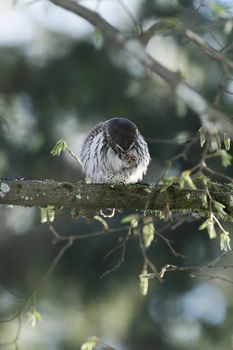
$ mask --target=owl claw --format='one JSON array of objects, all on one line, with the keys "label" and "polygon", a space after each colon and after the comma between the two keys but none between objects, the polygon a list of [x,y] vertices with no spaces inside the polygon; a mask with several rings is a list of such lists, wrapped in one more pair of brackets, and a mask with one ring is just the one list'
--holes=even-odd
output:
[{"label": "owl claw", "polygon": [[113,208],[107,208],[100,210],[100,214],[104,217],[108,217],[109,218],[113,217],[115,213],[115,209]]}]

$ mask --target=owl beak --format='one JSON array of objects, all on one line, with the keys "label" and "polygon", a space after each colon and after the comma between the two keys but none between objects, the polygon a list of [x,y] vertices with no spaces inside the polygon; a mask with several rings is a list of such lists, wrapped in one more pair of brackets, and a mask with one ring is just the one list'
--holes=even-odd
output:
[{"label": "owl beak", "polygon": [[118,148],[123,152],[124,152],[123,148],[119,145],[117,143],[116,146]]},{"label": "owl beak", "polygon": [[134,164],[138,163],[137,162],[137,157],[135,156],[131,156],[127,159],[127,163],[131,165]]}]

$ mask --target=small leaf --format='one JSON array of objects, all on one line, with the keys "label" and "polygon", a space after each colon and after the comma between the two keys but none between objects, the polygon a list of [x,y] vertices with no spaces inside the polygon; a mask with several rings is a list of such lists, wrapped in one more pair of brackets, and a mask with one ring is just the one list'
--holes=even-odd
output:
[{"label": "small leaf", "polygon": [[230,149],[231,144],[231,140],[228,134],[224,133],[224,144],[226,151],[229,151]]},{"label": "small leaf", "polygon": [[217,212],[219,217],[222,219],[228,214],[224,211],[225,205],[224,205],[221,203],[217,201],[213,201],[213,205]]},{"label": "small leaf", "polygon": [[42,207],[40,208],[41,216],[41,223],[46,223],[48,220],[48,214],[47,207]]},{"label": "small leaf", "polygon": [[216,152],[220,150],[221,150],[221,141],[218,135],[216,134],[215,134],[211,136],[210,139],[209,150],[212,152]]},{"label": "small leaf", "polygon": [[210,239],[213,239],[217,237],[217,235],[215,229],[213,220],[210,218],[209,217],[207,225],[207,229]]},{"label": "small leaf", "polygon": [[221,155],[222,165],[225,167],[227,167],[231,165],[232,160],[232,156],[224,150],[221,150]]},{"label": "small leaf", "polygon": [[166,219],[166,215],[165,212],[161,211],[159,211],[159,219],[162,220]]},{"label": "small leaf", "polygon": [[152,193],[152,189],[148,187],[147,187],[143,189],[145,190],[144,191],[148,193]]},{"label": "small leaf", "polygon": [[33,328],[36,327],[37,323],[41,320],[41,315],[33,306],[28,313],[28,322]]},{"label": "small leaf", "polygon": [[48,218],[50,222],[53,222],[55,218],[55,207],[53,206],[48,206],[47,208]]},{"label": "small leaf", "polygon": [[187,78],[185,74],[185,72],[178,68],[176,71],[176,73],[181,79],[185,81]]},{"label": "small leaf", "polygon": [[103,47],[104,39],[102,34],[99,30],[95,30],[94,35],[94,41],[95,47],[98,51],[99,50]]},{"label": "small leaf", "polygon": [[199,227],[199,229],[200,231],[206,229],[208,225],[208,220],[210,219],[208,219],[202,223]]},{"label": "small leaf", "polygon": [[181,175],[181,179],[183,179],[184,183],[186,183],[188,186],[189,187],[194,190],[196,189],[196,188],[195,184],[194,184],[192,179],[190,175],[190,171],[188,170],[184,171],[183,171]]},{"label": "small leaf", "polygon": [[229,11],[227,7],[222,4],[218,3],[210,3],[209,6],[212,10],[213,14],[217,17],[225,17],[229,16]]},{"label": "small leaf", "polygon": [[65,151],[67,149],[67,145],[66,141],[61,139],[61,141],[60,139],[52,149],[50,152],[53,156],[60,156],[61,152]]},{"label": "small leaf", "polygon": [[184,178],[181,177],[179,180],[179,188],[182,189],[183,189],[185,185],[185,181]]},{"label": "small leaf", "polygon": [[94,349],[98,344],[100,340],[98,337],[94,336],[92,337],[90,337],[83,345],[82,343],[81,350],[94,350]]},{"label": "small leaf", "polygon": [[87,184],[91,184],[91,180],[87,177],[85,177],[85,183]]},{"label": "small leaf", "polygon": [[164,192],[172,185],[174,181],[174,177],[168,177],[164,179],[161,183],[162,187],[161,186],[160,192]]},{"label": "small leaf", "polygon": [[204,127],[202,127],[199,129],[199,133],[200,143],[201,148],[203,147],[206,141],[205,135],[205,131]]},{"label": "small leaf", "polygon": [[221,232],[220,237],[220,249],[223,251],[231,251],[230,241],[229,232],[224,231],[226,232]]},{"label": "small leaf", "polygon": [[114,348],[102,342],[98,337],[94,336],[92,337],[91,337],[82,345],[80,349],[83,350],[102,350],[115,350]]},{"label": "small leaf", "polygon": [[104,219],[100,216],[98,215],[96,215],[95,214],[94,219],[100,222],[103,226],[106,231],[110,230],[109,229],[109,227],[105,219]]},{"label": "small leaf", "polygon": [[147,276],[147,272],[144,273],[139,276],[139,281],[140,291],[143,296],[146,296],[148,292],[149,282],[149,280]]},{"label": "small leaf", "polygon": [[208,208],[208,199],[206,194],[202,194],[204,195],[201,195],[201,199],[202,205],[204,208]]},{"label": "small leaf", "polygon": [[136,228],[138,225],[139,219],[140,221],[140,216],[136,214],[131,214],[133,215],[129,215],[121,219],[121,223],[126,224],[128,223],[132,226],[130,227]]},{"label": "small leaf", "polygon": [[225,22],[224,28],[224,32],[227,36],[228,35],[232,33],[233,25],[233,21],[231,20],[229,20]]},{"label": "small leaf", "polygon": [[144,225],[142,229],[143,237],[144,244],[147,249],[151,244],[154,238],[155,231],[154,224],[152,221],[151,217],[145,217],[143,221],[144,223]]}]

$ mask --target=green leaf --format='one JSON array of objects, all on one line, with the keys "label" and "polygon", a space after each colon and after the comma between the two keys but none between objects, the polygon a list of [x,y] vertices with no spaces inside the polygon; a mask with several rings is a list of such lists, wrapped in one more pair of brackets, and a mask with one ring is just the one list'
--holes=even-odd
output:
[{"label": "green leaf", "polygon": [[53,156],[60,156],[61,152],[65,151],[67,148],[67,144],[65,140],[62,139],[58,141],[55,145],[50,152]]},{"label": "green leaf", "polygon": [[227,7],[222,4],[216,2],[214,3],[210,3],[209,6],[211,9],[213,13],[216,17],[225,17],[229,15],[229,11]]},{"label": "green leaf", "polygon": [[216,231],[215,229],[213,220],[210,218],[209,217],[207,224],[207,229],[210,239],[213,239],[217,237]]},{"label": "green leaf", "polygon": [[182,176],[179,180],[179,188],[182,189],[183,189],[185,185],[185,181],[183,177]]},{"label": "green leaf", "polygon": [[230,35],[232,32],[233,27],[233,23],[232,20],[229,20],[225,22],[224,28],[224,32],[226,35]]},{"label": "green leaf", "polygon": [[101,341],[98,337],[94,336],[93,336],[89,338],[88,338],[86,342],[81,346],[80,350],[99,350],[115,350],[115,349],[108,345],[102,342]]},{"label": "green leaf", "polygon": [[143,219],[144,225],[142,229],[143,237],[144,244],[147,249],[151,244],[154,238],[155,233],[155,229],[154,224],[151,217],[146,217]]},{"label": "green leaf", "polygon": [[212,152],[216,152],[220,150],[221,150],[221,141],[218,135],[216,134],[212,135],[211,135],[210,139],[209,150]]},{"label": "green leaf", "polygon": [[139,281],[140,291],[143,296],[146,296],[148,292],[149,283],[149,279],[147,275],[147,272],[143,273],[139,276]]},{"label": "green leaf", "polygon": [[100,222],[103,226],[106,231],[110,230],[109,229],[109,227],[105,219],[102,219],[104,218],[98,215],[96,215],[95,214],[94,219]]},{"label": "green leaf", "polygon": [[162,187],[161,186],[160,192],[165,192],[174,182],[174,177],[168,177],[164,179],[161,183]]},{"label": "green leaf", "polygon": [[227,167],[231,165],[232,160],[232,156],[224,150],[221,150],[221,155],[222,165],[225,167]]},{"label": "green leaf", "polygon": [[184,181],[184,185],[182,182],[182,185],[183,187],[180,186],[180,188],[183,188],[185,183],[186,184],[187,184],[189,188],[193,189],[194,191],[196,188],[195,184],[194,184],[192,179],[190,175],[191,174],[189,170],[185,170],[187,171],[183,171],[181,175],[181,179],[180,181],[184,180],[182,181]]},{"label": "green leaf", "polygon": [[200,143],[201,148],[203,147],[206,141],[205,135],[205,131],[204,127],[202,127],[199,129],[199,133]]},{"label": "green leaf", "polygon": [[202,223],[199,227],[199,229],[200,231],[206,229],[208,225],[208,220],[210,219],[208,219]]},{"label": "green leaf", "polygon": [[181,79],[185,81],[187,79],[187,75],[186,77],[185,72],[178,68],[176,71],[176,73]]},{"label": "green leaf", "polygon": [[85,177],[85,183],[87,184],[91,184],[91,180],[87,177]]},{"label": "green leaf", "polygon": [[224,144],[226,151],[229,151],[230,149],[231,144],[231,140],[228,134],[224,133]]},{"label": "green leaf", "polygon": [[202,205],[204,208],[208,208],[208,198],[206,194],[202,194],[204,195],[201,195],[201,199]]},{"label": "green leaf", "polygon": [[46,223],[48,220],[48,212],[47,207],[42,207],[40,208],[41,216],[41,223]]},{"label": "green leaf", "polygon": [[152,193],[152,189],[148,187],[147,187],[143,189],[145,190],[144,191],[148,193]]},{"label": "green leaf", "polygon": [[42,318],[40,313],[33,307],[32,307],[28,313],[28,322],[33,328],[36,327],[37,324],[41,319]]},{"label": "green leaf", "polygon": [[83,345],[82,343],[81,350],[94,350],[94,349],[98,344],[100,340],[98,337],[94,336],[92,337],[90,337]]},{"label": "green leaf", "polygon": [[224,231],[226,232],[221,232],[220,237],[220,247],[221,251],[231,251],[230,241],[229,232]]},{"label": "green leaf", "polygon": [[103,35],[102,34],[99,30],[95,30],[94,35],[94,41],[95,47],[98,51],[99,50],[103,47],[104,39]]},{"label": "green leaf", "polygon": [[50,222],[53,222],[55,218],[55,207],[53,206],[48,206],[47,209],[48,218]]},{"label": "green leaf", "polygon": [[217,212],[219,217],[222,219],[228,214],[224,211],[225,205],[224,205],[221,203],[217,201],[213,201],[213,205]]},{"label": "green leaf", "polygon": [[131,214],[133,215],[129,215],[121,219],[121,223],[126,224],[128,223],[132,226],[130,227],[136,228],[138,225],[138,223],[140,219],[140,215],[136,214]]}]

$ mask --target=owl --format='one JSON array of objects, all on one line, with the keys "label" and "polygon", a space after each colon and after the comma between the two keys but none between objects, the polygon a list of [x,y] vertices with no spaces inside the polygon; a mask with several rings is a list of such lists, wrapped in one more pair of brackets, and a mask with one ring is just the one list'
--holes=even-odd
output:
[{"label": "owl", "polygon": [[[142,179],[146,172],[150,161],[150,157],[147,144],[134,123],[128,119],[124,118],[114,118],[97,124],[90,132],[85,139],[82,147],[81,154],[82,169],[85,175],[94,183],[108,183],[112,184],[123,183],[127,184],[132,183],[136,183]],[[101,211],[102,216],[110,217],[114,215],[114,209],[110,208],[107,208]]]}]

